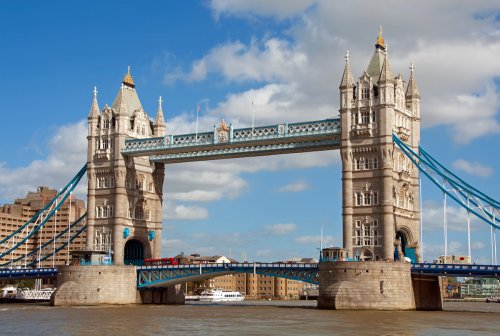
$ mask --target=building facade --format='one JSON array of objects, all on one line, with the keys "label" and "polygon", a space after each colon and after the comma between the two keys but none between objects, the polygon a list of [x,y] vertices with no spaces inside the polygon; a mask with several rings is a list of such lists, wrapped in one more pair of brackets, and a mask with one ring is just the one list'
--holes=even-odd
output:
[{"label": "building facade", "polygon": [[[212,278],[207,280],[189,284],[186,287],[191,289],[193,293],[201,291],[208,288],[213,289],[220,289],[224,291],[236,291],[244,294],[247,299],[294,299],[298,298],[304,288],[305,283],[298,281],[282,278],[270,276],[248,273],[240,273],[236,274],[231,274]],[[236,260],[222,256],[201,256],[196,254],[194,255],[183,257],[183,262],[195,264],[222,263],[237,263]]]},{"label": "building facade", "polygon": [[113,264],[118,265],[134,263],[145,258],[160,258],[162,223],[162,208],[163,196],[162,191],[164,176],[164,165],[159,163],[151,163],[148,157],[126,158],[121,154],[126,139],[136,139],[165,136],[166,126],[163,115],[161,96],[158,103],[158,108],[155,120],[151,121],[141,104],[129,69],[111,107],[107,105],[100,112],[97,100],[97,91],[94,89],[94,96],[88,119],[88,156],[87,160],[88,188],[87,249],[95,251],[111,251],[113,255]]},{"label": "building facade", "polygon": [[[72,194],[61,206],[57,212],[47,222],[47,223],[21,246],[2,258],[0,258],[0,264],[4,264],[25,256],[47,243],[63,231],[68,228],[69,223],[73,223],[85,213],[86,209],[85,202],[76,198]],[[43,186],[38,188],[36,192],[28,192],[25,198],[16,199],[13,204],[7,204],[0,206],[0,240],[2,240],[17,230],[34,216],[50,202],[58,194],[56,190]],[[43,254],[52,252],[53,245],[49,244],[46,248],[41,250],[41,253],[36,253],[21,262],[20,267],[35,261],[35,266],[47,267],[64,265],[70,262],[69,249],[63,249],[56,253],[54,257],[50,257],[39,263],[37,261]],[[70,250],[86,248],[86,234],[84,230],[70,245]],[[17,264],[10,265],[14,267],[18,265]],[[2,246],[3,249],[9,246]]]},{"label": "building facade", "polygon": [[351,255],[362,260],[397,259],[407,256],[416,261],[420,259],[418,252],[420,237],[419,187],[418,170],[393,142],[391,135],[395,134],[417,151],[420,140],[420,96],[414,76],[414,68],[412,64],[408,83],[406,87],[401,75],[393,76],[384,39],[380,31],[369,65],[355,83],[352,75],[349,55],[347,51],[344,71],[340,86],[340,114],[342,126],[341,154],[342,162],[343,214],[343,238],[344,246]]}]

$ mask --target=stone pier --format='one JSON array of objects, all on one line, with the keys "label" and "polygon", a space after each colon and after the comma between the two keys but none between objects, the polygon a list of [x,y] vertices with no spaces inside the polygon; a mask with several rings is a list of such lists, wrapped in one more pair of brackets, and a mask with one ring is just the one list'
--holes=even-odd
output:
[{"label": "stone pier", "polygon": [[[406,310],[424,309],[442,310],[442,300],[439,288],[439,280],[435,277],[426,277],[425,281],[420,277],[412,279],[409,263],[383,261],[355,262],[342,262],[319,262],[319,276],[320,284],[319,289],[318,308],[323,309],[355,310],[360,309],[383,310]],[[415,284],[418,288],[416,293],[414,290]]]},{"label": "stone pier", "polygon": [[93,305],[120,304],[138,304],[142,303],[149,304],[184,304],[184,296],[179,289],[174,286],[163,288],[156,288],[137,290],[137,274],[135,266],[63,266],[58,268],[57,283],[57,289],[53,294],[51,298],[51,304],[55,306],[70,306]]}]

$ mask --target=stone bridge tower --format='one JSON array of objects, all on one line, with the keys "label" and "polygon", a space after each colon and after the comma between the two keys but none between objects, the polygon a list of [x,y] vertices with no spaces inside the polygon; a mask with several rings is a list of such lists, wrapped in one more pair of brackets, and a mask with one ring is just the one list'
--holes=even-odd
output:
[{"label": "stone bridge tower", "polygon": [[406,89],[401,74],[393,77],[389,63],[388,54],[381,30],[377,39],[374,52],[368,67],[355,84],[351,71],[349,55],[347,51],[344,71],[340,86],[340,112],[342,127],[341,151],[343,171],[343,235],[344,247],[354,256],[358,256],[364,260],[371,260],[400,258],[404,255],[415,261],[419,260],[420,228],[420,214],[418,170],[393,142],[392,137],[393,133],[417,151],[420,140],[420,97],[414,76],[413,64]]},{"label": "stone bridge tower", "polygon": [[107,104],[101,112],[98,106],[96,89],[88,119],[88,186],[87,249],[93,251],[111,251],[113,255],[113,264],[118,265],[132,263],[148,257],[159,257],[161,252],[162,213],[164,165],[150,162],[148,157],[132,158],[124,157],[121,153],[127,139],[157,137],[165,135],[166,129],[160,96],[156,118],[153,123],[143,109],[137,94],[129,68],[111,108]]}]

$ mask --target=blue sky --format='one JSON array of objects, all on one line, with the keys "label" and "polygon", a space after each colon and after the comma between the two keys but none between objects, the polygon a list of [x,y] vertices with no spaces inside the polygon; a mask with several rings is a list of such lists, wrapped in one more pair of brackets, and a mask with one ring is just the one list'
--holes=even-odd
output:
[{"label": "blue sky", "polygon": [[[196,102],[201,102],[200,130],[209,129],[222,118],[240,128],[251,124],[251,100],[255,101],[255,124],[261,125],[336,117],[338,113],[338,91],[346,48],[350,50],[353,75],[358,78],[369,63],[379,26],[383,26],[393,72],[408,78],[410,61],[416,62],[415,74],[422,98],[422,145],[466,180],[494,198],[499,199],[500,69],[500,5],[495,1],[423,1],[413,4],[396,1],[351,1],[346,3],[316,0],[266,1],[262,0],[162,1],[4,1],[0,2],[0,65],[0,113],[4,120],[0,144],[0,203],[8,203],[43,184],[56,188],[65,184],[86,160],[86,118],[91,104],[93,87],[97,85],[100,108],[112,103],[127,67],[131,66],[139,97],[147,113],[154,118],[159,95],[163,97],[167,131],[176,134],[195,131]],[[169,256],[179,252],[230,255],[237,259],[272,261],[294,257],[315,256],[322,227],[328,244],[341,245],[341,169],[337,151],[307,154],[171,165],[167,166],[163,255]],[[443,253],[441,196],[430,183],[424,182],[424,257],[430,260]],[[450,204],[450,253],[466,253],[465,214]],[[489,228],[473,220],[473,259],[478,262],[490,262]],[[86,197],[84,184],[79,190],[80,197]]]}]

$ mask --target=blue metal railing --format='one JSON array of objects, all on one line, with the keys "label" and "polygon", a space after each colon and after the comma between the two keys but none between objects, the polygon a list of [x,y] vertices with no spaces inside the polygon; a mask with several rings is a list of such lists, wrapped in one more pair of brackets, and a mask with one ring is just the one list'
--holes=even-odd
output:
[{"label": "blue metal railing", "polygon": [[[230,128],[229,137],[228,141],[222,143],[239,143],[262,140],[283,139],[315,135],[332,134],[340,134],[341,130],[340,119],[327,119],[323,120],[295,123],[287,123],[275,125],[236,129]],[[125,141],[125,149],[121,152],[124,154],[131,154],[154,150],[196,147],[219,144],[215,128],[213,132],[206,132],[195,134],[173,135],[168,135],[164,137],[140,139],[129,139]]]}]

